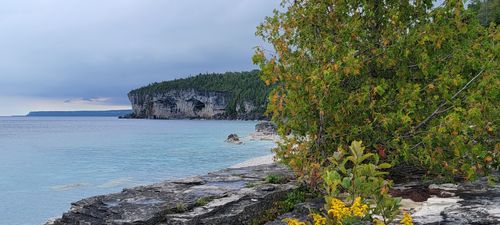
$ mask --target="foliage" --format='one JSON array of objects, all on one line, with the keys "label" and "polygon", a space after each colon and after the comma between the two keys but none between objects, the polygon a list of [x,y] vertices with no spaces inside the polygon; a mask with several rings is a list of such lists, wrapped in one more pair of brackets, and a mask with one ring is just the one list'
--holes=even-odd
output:
[{"label": "foliage", "polygon": [[269,97],[268,111],[272,116],[284,141],[276,151],[278,158],[287,163],[300,175],[313,183],[317,181],[318,175],[335,151],[331,146],[348,146],[352,140],[362,140],[383,159],[392,163],[405,162],[421,165],[428,168],[430,174],[452,178],[458,176],[471,179],[492,169],[498,169],[500,162],[500,145],[498,141],[498,128],[500,89],[500,80],[498,76],[499,35],[495,26],[482,27],[473,14],[465,9],[461,0],[446,0],[442,5],[434,7],[431,0],[411,1],[309,0],[283,1],[281,11],[277,10],[258,27],[257,34],[274,47],[273,52],[258,47],[252,60],[262,69],[261,78],[269,85],[275,86]]},{"label": "foliage", "polygon": [[475,14],[476,14],[480,22],[483,26],[489,26],[491,22],[495,22],[493,23],[498,24],[500,23],[500,0],[471,0],[473,1],[469,1],[468,8],[470,10]]},{"label": "foliage", "polygon": [[198,198],[195,202],[195,206],[198,207],[203,206],[207,204],[211,201],[212,201],[214,197],[200,197],[202,198]]},{"label": "foliage", "polygon": [[255,182],[249,182],[245,183],[245,186],[243,187],[248,188],[252,188],[256,186],[258,184]]},{"label": "foliage", "polygon": [[295,206],[297,204],[305,201],[306,197],[306,193],[305,190],[299,189],[288,193],[287,196],[287,198],[283,201],[282,206],[285,211],[291,211]]},{"label": "foliage", "polygon": [[182,213],[187,211],[188,209],[188,207],[183,203],[177,203],[175,208],[173,210],[174,213]]},{"label": "foliage", "polygon": [[336,197],[343,192],[348,193],[346,200],[352,203],[355,199],[362,198],[367,200],[375,207],[371,208],[372,213],[382,216],[384,223],[389,224],[399,212],[399,199],[392,198],[388,193],[389,188],[392,186],[392,182],[384,179],[385,172],[381,171],[392,166],[387,163],[383,163],[379,164],[379,157],[372,153],[365,153],[365,148],[360,141],[353,141],[349,148],[350,152],[346,154],[345,150],[340,147],[337,154],[329,158],[332,164],[331,168],[326,171],[324,181],[325,189],[327,193],[326,202],[333,202]]},{"label": "foliage", "polygon": [[[325,201],[325,212],[321,214],[313,213],[310,215],[315,225],[319,225],[330,224],[334,225],[347,224],[363,224],[366,222],[373,222],[376,224],[390,224],[400,212],[399,207],[400,200],[392,197],[387,193],[392,184],[391,182],[383,178],[385,172],[381,171],[390,167],[387,163],[379,163],[378,156],[372,153],[364,153],[365,148],[360,141],[354,141],[349,148],[349,153],[340,148],[335,156],[331,157],[332,166],[326,170],[324,177],[324,190],[326,190]],[[405,212],[401,221],[402,224],[412,224],[411,217]],[[308,222],[302,222],[292,219],[285,219],[290,224],[311,224]],[[337,196],[343,196],[344,200],[340,200]],[[374,217],[376,214],[381,220]]]},{"label": "foliage", "polygon": [[208,91],[227,92],[232,95],[231,101],[229,102],[226,110],[230,116],[234,116],[238,113],[236,105],[241,105],[245,102],[253,103],[258,108],[253,111],[259,114],[263,114],[265,110],[265,106],[267,102],[266,96],[268,95],[270,88],[265,85],[263,81],[259,78],[257,70],[247,72],[229,72],[221,74],[214,73],[208,74],[200,74],[196,76],[157,83],[156,82],[144,87],[134,90],[129,93],[133,95],[138,94],[142,95],[162,93],[172,90],[179,90],[194,89],[200,91]]},{"label": "foliage", "polygon": [[278,184],[286,182],[286,178],[284,177],[280,174],[270,174],[265,178],[266,182],[273,184]]},{"label": "foliage", "polygon": [[286,199],[281,201],[273,202],[273,206],[266,211],[259,217],[252,220],[251,224],[257,225],[259,224],[263,224],[271,220],[284,213],[291,211],[297,204],[306,200],[307,190],[300,188],[288,193]]}]

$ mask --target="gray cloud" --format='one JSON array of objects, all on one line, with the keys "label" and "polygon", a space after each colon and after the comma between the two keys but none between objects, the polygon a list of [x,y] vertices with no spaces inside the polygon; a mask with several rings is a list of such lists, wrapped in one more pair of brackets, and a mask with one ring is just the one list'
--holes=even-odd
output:
[{"label": "gray cloud", "polygon": [[260,40],[254,36],[256,26],[279,5],[279,1],[259,0],[213,0],[209,1],[181,0],[82,0],[75,1],[59,0],[44,1],[31,0],[5,0],[0,2],[0,82],[0,96],[29,96],[63,98],[111,98],[110,102],[125,104],[127,91],[152,82],[171,79],[202,72],[215,72],[248,70],[254,68],[250,59],[254,46],[262,44]]},{"label": "gray cloud", "polygon": [[88,98],[70,99],[64,100],[64,103],[89,103],[100,104],[104,104],[109,102],[113,99],[110,98],[96,97],[92,98]]}]

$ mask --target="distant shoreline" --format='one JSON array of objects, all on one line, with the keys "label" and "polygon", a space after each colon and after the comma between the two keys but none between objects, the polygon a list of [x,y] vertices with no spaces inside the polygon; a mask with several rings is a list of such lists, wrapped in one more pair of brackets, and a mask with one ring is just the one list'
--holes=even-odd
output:
[{"label": "distant shoreline", "polygon": [[26,117],[118,117],[123,116],[127,114],[129,114],[133,111],[130,109],[124,109],[120,110],[90,110],[68,111],[32,111],[27,114]]}]

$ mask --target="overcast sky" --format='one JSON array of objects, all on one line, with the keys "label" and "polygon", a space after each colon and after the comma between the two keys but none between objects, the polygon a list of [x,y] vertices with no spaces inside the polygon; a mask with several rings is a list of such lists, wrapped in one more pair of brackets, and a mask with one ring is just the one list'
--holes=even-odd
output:
[{"label": "overcast sky", "polygon": [[199,73],[250,70],[256,68],[251,61],[254,47],[263,43],[254,35],[256,26],[279,5],[280,0],[84,0],[1,0],[0,5],[0,115],[13,115],[24,114],[32,110],[114,109],[130,107],[126,95],[129,90],[157,81],[162,81]]}]

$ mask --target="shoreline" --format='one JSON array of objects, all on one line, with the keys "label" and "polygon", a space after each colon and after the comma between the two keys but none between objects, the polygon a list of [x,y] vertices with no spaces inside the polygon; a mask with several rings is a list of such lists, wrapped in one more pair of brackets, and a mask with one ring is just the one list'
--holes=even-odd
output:
[{"label": "shoreline", "polygon": [[275,163],[274,158],[275,155],[274,154],[270,154],[268,155],[257,157],[251,158],[242,162],[238,163],[228,167],[230,169],[247,167],[263,165],[269,165]]},{"label": "shoreline", "polygon": [[[96,195],[90,195],[74,199],[72,201],[79,199],[77,202],[83,201],[87,199],[93,199],[99,196],[113,196],[120,191],[140,189],[142,187],[147,187],[154,186],[159,183],[176,183],[177,180],[182,180],[191,178],[192,176],[197,177],[202,177],[208,174],[217,173],[221,170],[226,170],[245,171],[245,173],[253,174],[256,171],[250,171],[251,169],[244,167],[260,167],[267,172],[271,172],[275,169],[269,169],[275,167],[274,162],[274,155],[271,150],[271,149],[277,145],[272,140],[273,135],[264,135],[263,133],[255,132],[248,134],[245,132],[242,139],[250,146],[254,146],[252,143],[263,143],[262,146],[258,144],[256,150],[259,150],[260,154],[248,157],[243,157],[238,160],[228,160],[228,163],[219,167],[210,169],[203,172],[192,175],[188,175],[180,177],[159,179],[151,183],[151,182],[129,186],[123,189]],[[237,182],[228,182],[221,180],[220,183],[227,183],[231,190],[234,188],[242,189],[247,184],[251,186],[256,180],[252,180],[249,182],[245,179]],[[44,219],[45,224],[50,224],[61,218],[62,213],[64,215],[74,210],[73,206],[75,202],[67,202],[72,204],[70,209],[59,214],[54,214],[46,220]],[[137,191],[133,198],[143,198],[147,199],[146,203],[150,202],[148,194],[141,191]],[[247,149],[243,147],[234,146],[233,148],[240,149],[236,152]],[[109,203],[105,203],[106,207],[110,205],[115,205],[114,200]],[[261,176],[258,180],[261,181],[266,180],[264,175]],[[179,201],[179,204],[185,204],[185,202],[176,199],[175,201]],[[179,121],[204,121],[202,120],[184,120]],[[201,192],[205,192],[204,187],[196,187],[198,188],[202,188]],[[245,120],[253,124],[258,121],[251,121]],[[223,121],[221,120],[210,120],[213,121]],[[139,120],[148,120],[146,119],[136,119]],[[223,120],[227,122],[232,120]],[[139,205],[144,202],[140,201]],[[228,179],[233,179],[234,176]],[[161,202],[150,200],[154,202]],[[211,197],[206,198],[210,199]]]},{"label": "shoreline", "polygon": [[[276,163],[266,164],[273,156],[269,155],[262,157],[257,157],[232,166],[255,165],[247,167],[228,168],[208,173],[204,175],[165,181],[153,184],[127,188],[121,192],[85,198],[71,204],[71,208],[60,216],[47,221],[44,225],[99,224],[144,224],[167,225],[192,224],[251,224],[257,219],[261,219],[265,212],[275,207],[275,202],[284,200],[289,192],[299,188],[292,171],[285,167]],[[269,183],[266,178],[271,175],[282,177],[284,182],[278,183]]]},{"label": "shoreline", "polygon": [[[210,172],[204,175],[192,176],[124,189],[122,192],[90,197],[72,203],[72,207],[60,217],[47,221],[44,225],[97,224],[144,224],[167,225],[192,224],[251,224],[258,219],[266,219],[265,225],[284,225],[282,219],[291,217],[307,219],[308,213],[303,213],[311,209],[322,209],[321,199],[312,198],[296,205],[291,212],[283,212],[272,218],[264,218],[263,215],[274,207],[276,202],[283,201],[290,192],[298,189],[300,185],[292,171],[288,167],[274,163],[274,153],[265,156],[255,157],[233,165],[224,169]],[[500,217],[498,209],[499,203],[494,198],[500,192],[500,185],[489,186],[484,178],[471,183],[445,184],[402,183],[395,186],[395,190],[409,190],[416,194],[421,194],[418,190],[427,190],[430,194],[425,200],[416,202],[407,197],[402,197],[402,209],[407,210],[418,224],[432,224],[442,222],[451,222],[459,224],[468,224],[469,219],[463,219],[461,215],[465,215],[485,224],[496,224]],[[285,178],[283,183],[273,183],[267,181],[268,175],[277,175]],[[479,205],[477,201],[486,203]],[[477,217],[480,213],[483,217]]]},{"label": "shoreline", "polygon": [[[120,192],[124,188],[130,188],[183,178],[188,176],[203,175],[241,163],[256,157],[268,155],[275,144],[269,141],[249,141],[239,146],[224,142],[226,135],[236,131],[244,136],[254,131],[255,121],[201,120],[181,120],[157,121],[150,120],[120,121],[114,117],[23,117],[18,120],[13,117],[4,117],[8,120],[12,119],[15,126],[12,133],[22,145],[11,147],[14,149],[23,147],[24,151],[42,151],[51,153],[49,146],[41,145],[31,149],[31,140],[37,141],[40,134],[44,136],[43,141],[53,143],[58,150],[56,154],[43,154],[42,160],[48,163],[56,162],[53,167],[43,167],[39,170],[26,174],[28,179],[6,179],[10,183],[17,182],[23,189],[7,185],[7,191],[13,193],[5,196],[0,208],[10,210],[0,221],[0,224],[39,224],[62,214],[74,201],[93,196]],[[25,138],[32,136],[21,135],[26,131],[24,124],[37,124],[33,137],[38,138]],[[65,161],[57,157],[76,158],[80,155],[77,162],[68,167]],[[47,173],[56,174],[60,173],[62,178],[51,176],[38,180],[33,178],[43,177]],[[58,140],[58,134],[52,130],[61,131],[65,138]],[[25,160],[21,154],[12,156]],[[99,133],[114,134],[106,137]],[[8,135],[3,138],[9,144]],[[18,164],[19,168],[24,168],[24,164]],[[83,129],[71,129],[76,126]],[[81,151],[85,148],[93,151]],[[257,165],[270,162],[258,162]],[[20,204],[11,204],[20,201]]]},{"label": "shoreline", "polygon": [[[208,171],[204,174],[200,175],[188,176],[180,178],[172,179],[167,179],[154,183],[134,186],[129,188],[125,188],[122,192],[128,190],[138,189],[144,187],[153,186],[162,184],[167,183],[183,183],[187,181],[186,183],[191,184],[197,184],[197,178],[203,177],[215,173],[219,173],[220,171],[243,170],[247,171],[247,173],[252,173],[251,168],[262,167],[265,171],[269,167],[273,167],[277,166],[274,160],[275,154],[269,154],[264,156],[254,157],[219,170],[212,171]],[[54,217],[42,223],[42,225],[50,225],[59,224],[58,220],[62,219],[62,217]],[[92,196],[85,198],[80,199],[78,202],[102,196],[115,195],[119,193],[110,193],[108,194]],[[280,171],[280,173],[287,173],[289,169],[285,169]],[[71,211],[73,209],[69,209],[71,210],[63,213],[63,214]],[[192,179],[195,182],[191,182]],[[221,182],[226,182],[225,180]],[[230,181],[231,183],[235,181]]]}]

